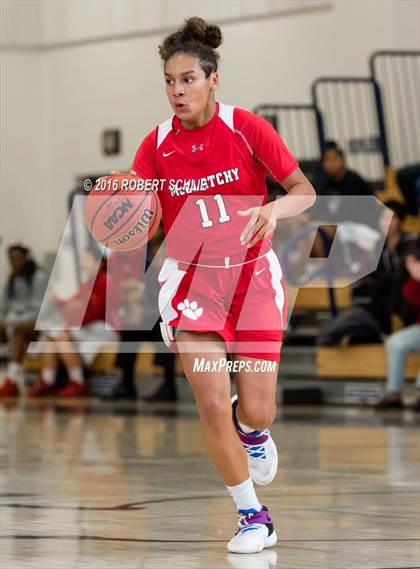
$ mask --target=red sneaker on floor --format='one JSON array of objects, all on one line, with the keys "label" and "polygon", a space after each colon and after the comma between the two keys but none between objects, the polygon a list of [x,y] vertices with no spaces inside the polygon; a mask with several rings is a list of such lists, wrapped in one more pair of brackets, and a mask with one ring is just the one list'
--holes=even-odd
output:
[{"label": "red sneaker on floor", "polygon": [[0,388],[0,398],[16,397],[19,396],[19,389],[15,382],[14,382],[8,378],[6,378],[4,382]]},{"label": "red sneaker on floor", "polygon": [[57,393],[57,388],[53,385],[48,384],[40,377],[39,381],[29,388],[27,392],[28,397],[42,397],[55,396]]},{"label": "red sneaker on floor", "polygon": [[87,388],[85,384],[80,384],[74,381],[70,381],[70,383],[65,387],[59,390],[56,394],[57,397],[62,398],[69,398],[82,397],[87,395]]}]

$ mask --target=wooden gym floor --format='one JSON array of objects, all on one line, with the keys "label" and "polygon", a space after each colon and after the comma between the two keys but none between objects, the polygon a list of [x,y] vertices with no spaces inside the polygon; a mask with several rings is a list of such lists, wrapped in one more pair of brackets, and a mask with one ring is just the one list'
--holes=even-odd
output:
[{"label": "wooden gym floor", "polygon": [[261,501],[270,507],[279,537],[277,547],[253,556],[228,554],[224,546],[234,530],[236,518],[232,503],[206,456],[200,437],[195,410],[191,403],[169,404],[107,403],[92,399],[81,402],[58,403],[54,401],[5,403],[0,407],[1,441],[1,518],[0,565],[2,569],[95,569],[223,569],[232,567],[246,569],[406,569],[420,566],[419,539],[419,416],[410,411],[377,414],[374,410],[341,407],[280,409],[273,431],[280,453],[280,470],[271,486],[259,490]]}]

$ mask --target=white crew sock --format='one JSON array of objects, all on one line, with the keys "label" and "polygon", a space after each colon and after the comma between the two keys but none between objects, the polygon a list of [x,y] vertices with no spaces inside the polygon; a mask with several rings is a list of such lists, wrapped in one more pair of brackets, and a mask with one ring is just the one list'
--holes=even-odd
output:
[{"label": "white crew sock", "polygon": [[56,373],[56,369],[51,367],[43,367],[41,371],[41,377],[44,382],[45,383],[49,385],[53,385],[55,381]]},{"label": "white crew sock", "polygon": [[226,486],[228,491],[231,495],[235,503],[238,510],[245,511],[253,509],[258,512],[262,509],[262,507],[256,495],[253,483],[250,477],[242,483],[234,486]]},{"label": "white crew sock", "polygon": [[81,385],[85,384],[85,380],[84,375],[82,367],[78,367],[70,368],[69,371],[69,379]]},{"label": "white crew sock", "polygon": [[13,361],[8,363],[7,370],[7,376],[12,382],[16,383],[22,378],[23,372],[23,368],[22,364]]},{"label": "white crew sock", "polygon": [[241,431],[245,434],[250,434],[256,432],[255,429],[252,428],[248,426],[241,422],[237,419],[237,421]]}]

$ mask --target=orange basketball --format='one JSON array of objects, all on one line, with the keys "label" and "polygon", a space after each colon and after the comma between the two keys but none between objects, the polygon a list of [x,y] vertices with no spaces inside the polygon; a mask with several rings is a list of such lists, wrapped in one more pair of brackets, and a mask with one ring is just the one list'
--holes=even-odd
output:
[{"label": "orange basketball", "polygon": [[121,251],[126,251],[142,247],[155,233],[159,225],[162,213],[159,199],[156,192],[144,188],[146,181],[129,174],[117,174],[102,177],[98,179],[88,195],[85,207],[85,222],[94,239],[110,249]]}]

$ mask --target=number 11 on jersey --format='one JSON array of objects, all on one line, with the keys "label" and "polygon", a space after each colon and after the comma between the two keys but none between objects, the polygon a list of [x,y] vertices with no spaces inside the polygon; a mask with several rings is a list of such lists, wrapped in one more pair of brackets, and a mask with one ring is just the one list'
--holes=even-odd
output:
[{"label": "number 11 on jersey", "polygon": [[[199,208],[201,217],[201,224],[203,228],[208,228],[213,226],[213,221],[209,217],[206,205],[204,199],[200,198],[201,199],[196,200],[196,204]],[[218,207],[219,213],[219,217],[218,219],[219,223],[224,223],[228,222],[232,219],[227,212],[225,204],[223,198],[221,194],[216,194],[213,198],[216,202]]]}]

